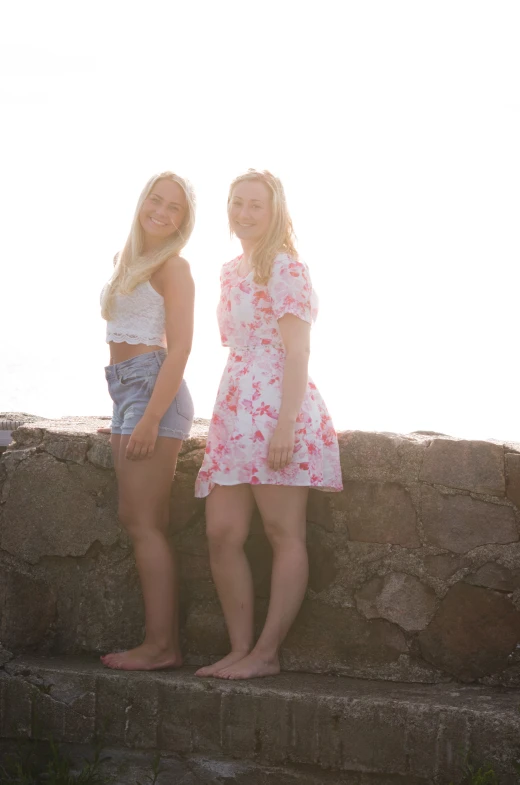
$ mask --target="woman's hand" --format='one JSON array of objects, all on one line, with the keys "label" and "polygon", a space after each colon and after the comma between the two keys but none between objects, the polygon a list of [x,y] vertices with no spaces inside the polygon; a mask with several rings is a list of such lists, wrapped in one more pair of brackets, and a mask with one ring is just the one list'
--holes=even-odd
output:
[{"label": "woman's hand", "polygon": [[268,464],[271,469],[278,471],[286,467],[292,461],[295,441],[295,423],[288,423],[282,424],[279,422],[275,429],[269,445]]},{"label": "woman's hand", "polygon": [[158,435],[159,423],[148,419],[144,416],[135,427],[132,433],[126,449],[126,458],[130,460],[139,460],[152,457]]}]

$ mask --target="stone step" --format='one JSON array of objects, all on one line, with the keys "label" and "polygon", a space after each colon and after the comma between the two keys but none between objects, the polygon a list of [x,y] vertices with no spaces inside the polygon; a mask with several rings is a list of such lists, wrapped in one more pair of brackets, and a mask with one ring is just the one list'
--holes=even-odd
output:
[{"label": "stone step", "polygon": [[0,731],[3,739],[53,739],[60,742],[89,744],[99,732],[109,747],[147,751],[159,750],[164,755],[196,756],[263,767],[300,768],[303,773],[323,772],[325,782],[336,772],[346,782],[426,784],[458,782],[464,757],[470,752],[479,762],[489,761],[500,776],[501,785],[516,784],[515,761],[520,758],[520,691],[474,685],[439,684],[435,685],[404,684],[285,672],[276,678],[236,682],[196,678],[191,668],[169,672],[133,673],[110,671],[92,658],[39,659],[24,656],[7,663],[0,673]]},{"label": "stone step", "polygon": [[[400,785],[404,783],[412,785],[423,785],[424,779],[385,777],[368,773],[344,772],[328,772],[316,767],[286,766],[266,766],[255,762],[197,756],[162,754],[158,761],[155,753],[116,748],[102,748],[102,761],[97,772],[113,785],[143,785],[153,783],[153,776],[157,771],[155,785]],[[85,761],[93,761],[93,750],[86,745],[59,744],[61,758],[65,757],[72,763],[71,770],[77,775],[85,766]],[[19,744],[3,743],[0,739],[0,765],[13,761],[27,755],[35,756],[34,743]],[[41,741],[39,750],[42,770],[49,755]]]}]

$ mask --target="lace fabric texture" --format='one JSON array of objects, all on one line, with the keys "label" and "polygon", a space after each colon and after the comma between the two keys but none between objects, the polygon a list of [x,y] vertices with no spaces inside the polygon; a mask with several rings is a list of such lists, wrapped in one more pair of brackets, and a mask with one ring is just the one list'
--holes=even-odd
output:
[{"label": "lace fabric texture", "polygon": [[113,308],[112,317],[107,323],[106,341],[120,343],[155,345],[166,348],[165,321],[165,311],[163,298],[152,286],[149,281],[138,285],[130,295],[116,295]]}]

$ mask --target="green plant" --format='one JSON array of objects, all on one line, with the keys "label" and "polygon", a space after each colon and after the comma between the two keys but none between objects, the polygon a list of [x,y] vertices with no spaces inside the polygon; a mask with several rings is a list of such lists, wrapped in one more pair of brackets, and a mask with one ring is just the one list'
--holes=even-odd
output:
[{"label": "green plant", "polygon": [[490,764],[486,763],[479,766],[473,762],[470,758],[467,757],[462,767],[464,777],[462,785],[500,785],[497,775]]}]

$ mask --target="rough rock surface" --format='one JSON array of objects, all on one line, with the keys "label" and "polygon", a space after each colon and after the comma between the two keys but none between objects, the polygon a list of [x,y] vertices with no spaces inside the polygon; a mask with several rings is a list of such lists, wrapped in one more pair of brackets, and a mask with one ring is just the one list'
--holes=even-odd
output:
[{"label": "rough rock surface", "polygon": [[[399,434],[347,432],[339,435],[345,490],[338,494],[311,491],[308,508],[309,588],[301,612],[281,651],[284,669],[410,682],[481,681],[497,684],[520,684],[520,665],[517,647],[520,637],[520,447],[458,440],[432,434]],[[0,639],[8,653],[30,651],[47,654],[96,653],[137,644],[143,635],[142,601],[131,547],[116,518],[116,488],[108,437],[95,432],[105,421],[94,418],[28,421],[14,432],[14,442],[0,458]],[[197,421],[181,452],[171,495],[171,540],[177,554],[181,580],[181,632],[187,664],[204,664],[228,650],[227,635],[209,567],[204,518],[204,501],[193,498],[193,483],[205,449],[206,422]],[[255,515],[246,549],[252,567],[256,596],[256,628],[260,630],[267,609],[272,555],[259,519]]]},{"label": "rough rock surface", "polygon": [[417,631],[425,628],[431,620],[435,612],[436,606],[435,592],[415,577],[404,573],[389,573],[383,578],[377,577],[366,583],[356,596],[357,608],[368,618],[381,617],[397,624],[405,630],[410,631]]},{"label": "rough rock surface", "polygon": [[480,587],[459,583],[451,588],[441,602],[438,612],[426,630],[419,634],[419,642],[422,654],[427,661],[465,681],[471,681],[483,675],[488,675],[504,670],[513,651],[520,640],[520,614],[507,596]]}]

